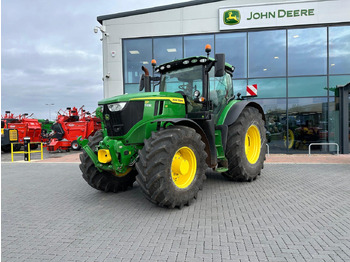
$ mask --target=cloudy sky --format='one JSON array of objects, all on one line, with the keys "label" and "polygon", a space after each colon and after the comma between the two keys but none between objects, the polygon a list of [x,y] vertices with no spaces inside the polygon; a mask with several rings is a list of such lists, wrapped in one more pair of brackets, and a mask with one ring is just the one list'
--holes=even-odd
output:
[{"label": "cloudy sky", "polygon": [[[2,0],[1,5],[1,114],[8,110],[16,115],[24,113],[34,113],[35,118],[49,118],[49,106],[51,110],[51,119],[54,119],[58,110],[74,106],[79,107],[85,104],[85,109],[91,112],[97,108],[97,101],[103,98],[102,67],[102,48],[99,34],[93,34],[93,28],[98,25],[97,16],[187,1],[189,0],[151,0],[147,1],[131,0],[126,1],[118,0],[102,0],[98,1],[78,0],[30,0]],[[45,104],[55,104],[50,106]]]}]

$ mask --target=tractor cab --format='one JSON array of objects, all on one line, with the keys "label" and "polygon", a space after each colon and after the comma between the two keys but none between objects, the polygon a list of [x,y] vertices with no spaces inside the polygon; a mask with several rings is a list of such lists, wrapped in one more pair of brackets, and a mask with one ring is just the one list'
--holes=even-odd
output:
[{"label": "tractor cab", "polygon": [[[209,112],[214,114],[214,117],[219,115],[230,100],[234,99],[233,91],[232,76],[234,71],[234,67],[225,62],[225,54],[216,54],[215,59],[208,57],[211,49],[210,45],[206,45],[206,51],[208,56],[196,56],[182,59],[163,64],[155,68],[155,72],[160,73],[161,77],[150,77],[150,80],[160,80],[158,84],[152,85],[158,88],[160,92],[165,92],[180,93],[186,102],[186,109],[187,117],[191,119],[206,119],[210,118]],[[152,65],[155,65],[155,61],[153,61]],[[143,85],[142,80],[140,84]]]}]

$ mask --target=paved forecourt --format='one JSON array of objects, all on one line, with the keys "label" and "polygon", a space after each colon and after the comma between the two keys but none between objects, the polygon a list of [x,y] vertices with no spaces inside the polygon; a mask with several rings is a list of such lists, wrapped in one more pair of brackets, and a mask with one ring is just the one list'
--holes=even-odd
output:
[{"label": "paved forecourt", "polygon": [[203,189],[191,205],[180,210],[160,208],[147,201],[136,183],[133,189],[117,194],[100,192],[91,188],[82,178],[77,163],[36,163],[2,163],[1,169],[2,183],[2,261],[260,261],[350,261],[350,165],[340,164],[266,164],[261,176],[253,183],[238,183],[226,181],[220,174],[209,173]]}]

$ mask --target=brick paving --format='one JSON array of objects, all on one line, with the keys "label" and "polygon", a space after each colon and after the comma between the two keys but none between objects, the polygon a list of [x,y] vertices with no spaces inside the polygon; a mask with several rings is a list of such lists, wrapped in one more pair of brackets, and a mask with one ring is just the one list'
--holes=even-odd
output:
[{"label": "brick paving", "polygon": [[157,207],[147,201],[136,183],[133,189],[117,194],[100,192],[89,187],[83,179],[76,163],[1,163],[2,187],[2,261],[202,261],[350,261],[350,166],[345,164],[289,164],[267,163],[260,177],[252,183],[238,183],[226,181],[220,174],[208,173],[204,186],[197,199],[189,207],[171,210]]}]

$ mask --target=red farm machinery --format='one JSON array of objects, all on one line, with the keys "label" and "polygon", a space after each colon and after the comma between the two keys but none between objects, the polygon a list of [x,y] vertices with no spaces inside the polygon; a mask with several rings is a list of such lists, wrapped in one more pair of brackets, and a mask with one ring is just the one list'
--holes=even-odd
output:
[{"label": "red farm machinery", "polygon": [[95,132],[101,129],[101,120],[98,118],[85,111],[82,107],[78,109],[75,107],[72,108],[68,107],[65,111],[61,110],[58,113],[57,120],[52,126],[52,132],[49,136],[50,141],[49,142],[47,148],[49,152],[57,151],[61,152],[65,150],[65,151],[69,151],[71,149],[75,150],[79,150],[81,148],[77,142],[78,137],[80,136],[84,139],[90,136],[95,134]]},{"label": "red farm machinery", "polygon": [[5,129],[16,130],[18,135],[18,143],[14,144],[14,150],[19,150],[24,143],[24,137],[30,137],[31,147],[32,150],[38,148],[39,143],[44,141],[41,132],[42,130],[41,125],[37,119],[29,118],[33,115],[28,116],[27,113],[20,115],[16,116],[12,113],[6,110],[5,115],[1,116],[2,125]]}]

